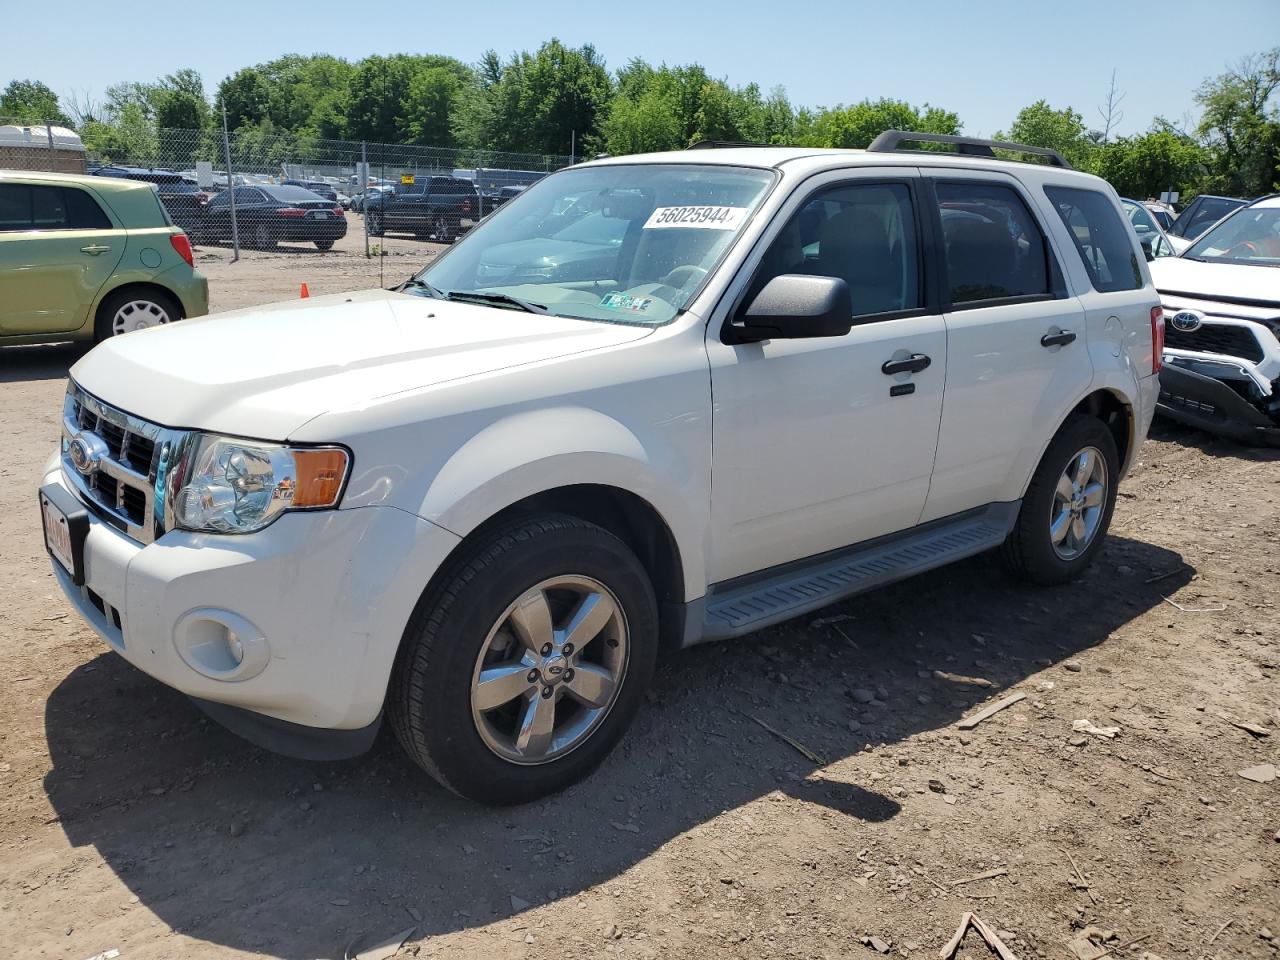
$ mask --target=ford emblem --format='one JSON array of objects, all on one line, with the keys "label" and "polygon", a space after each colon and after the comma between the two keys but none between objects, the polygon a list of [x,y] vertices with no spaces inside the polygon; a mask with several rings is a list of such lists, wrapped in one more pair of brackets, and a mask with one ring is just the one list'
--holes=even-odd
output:
[{"label": "ford emblem", "polygon": [[99,437],[89,434],[80,433],[70,441],[67,451],[67,456],[75,470],[83,475],[88,476],[98,469],[100,461],[108,452],[105,444]]},{"label": "ford emblem", "polygon": [[1181,310],[1174,314],[1168,321],[1174,330],[1184,333],[1189,333],[1199,329],[1203,321],[1201,314],[1191,310]]}]

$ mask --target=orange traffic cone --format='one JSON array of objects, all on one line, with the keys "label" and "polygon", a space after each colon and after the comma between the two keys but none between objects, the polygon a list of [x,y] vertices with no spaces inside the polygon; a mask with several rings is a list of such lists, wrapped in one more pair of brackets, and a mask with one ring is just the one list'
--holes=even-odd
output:
[{"label": "orange traffic cone", "polygon": [[309,293],[308,286],[305,282],[301,284],[300,295],[300,299],[309,298]]}]

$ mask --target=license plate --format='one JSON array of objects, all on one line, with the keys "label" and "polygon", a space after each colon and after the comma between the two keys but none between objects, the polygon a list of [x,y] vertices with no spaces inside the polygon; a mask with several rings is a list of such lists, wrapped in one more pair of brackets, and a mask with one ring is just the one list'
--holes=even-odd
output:
[{"label": "license plate", "polygon": [[67,519],[59,509],[45,498],[41,498],[41,503],[46,544],[49,552],[58,563],[70,574],[75,575],[75,563],[70,529]]},{"label": "license plate", "polygon": [[327,211],[317,211],[312,213],[312,217],[315,219],[328,219],[330,215]]},{"label": "license plate", "polygon": [[88,534],[89,520],[87,510],[64,489],[55,484],[48,484],[40,489],[39,499],[46,548],[56,563],[70,575],[74,584],[78,586],[84,583],[84,547]]}]

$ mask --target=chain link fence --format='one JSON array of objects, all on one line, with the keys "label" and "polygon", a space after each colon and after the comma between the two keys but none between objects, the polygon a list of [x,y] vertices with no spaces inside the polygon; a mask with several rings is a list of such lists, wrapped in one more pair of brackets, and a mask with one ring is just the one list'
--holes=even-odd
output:
[{"label": "chain link fence", "polygon": [[[390,247],[412,256],[414,243],[449,243],[540,178],[574,161],[565,156],[324,139],[302,134],[216,128],[197,130],[88,124],[78,132],[60,125],[0,118],[0,169],[35,170],[119,176],[153,182],[169,215],[199,246],[227,247],[236,261],[243,250],[340,252],[349,256],[378,257],[378,281],[384,278],[380,259]],[[419,258],[423,262],[432,250],[424,247]]]}]

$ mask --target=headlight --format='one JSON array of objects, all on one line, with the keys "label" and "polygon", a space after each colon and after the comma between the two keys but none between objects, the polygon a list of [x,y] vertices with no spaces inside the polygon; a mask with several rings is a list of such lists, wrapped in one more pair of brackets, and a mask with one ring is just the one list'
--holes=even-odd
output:
[{"label": "headlight", "polygon": [[210,435],[200,436],[187,460],[189,465],[174,501],[174,514],[177,525],[187,530],[223,533],[247,533],[262,529],[288,510],[332,508],[338,504],[350,463],[348,451],[338,447],[300,448]]}]

